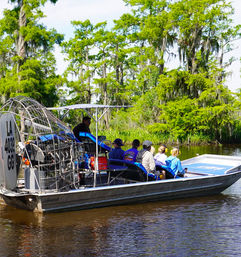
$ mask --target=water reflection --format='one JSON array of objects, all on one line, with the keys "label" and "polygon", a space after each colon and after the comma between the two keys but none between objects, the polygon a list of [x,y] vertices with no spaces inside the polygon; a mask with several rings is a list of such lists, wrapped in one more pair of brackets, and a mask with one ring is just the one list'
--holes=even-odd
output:
[{"label": "water reflection", "polygon": [[240,197],[236,195],[217,195],[219,196],[197,198],[131,205],[64,213],[41,215],[8,207],[1,206],[1,217],[0,222],[2,230],[0,238],[0,256],[6,256],[120,256],[227,256],[240,252],[241,248],[237,240],[241,238],[240,225],[241,227],[240,212]]},{"label": "water reflection", "polygon": [[[157,202],[104,208],[64,213],[55,213],[42,215],[14,208],[0,204],[0,256],[102,256],[106,257],[121,256],[239,256],[241,251],[241,221],[240,217],[241,209],[241,182],[239,181],[222,194],[210,197],[204,197]],[[182,156],[191,157],[204,152],[234,155],[240,155],[240,148],[222,147],[222,149],[213,146],[208,148],[182,149]]]},{"label": "water reflection", "polygon": [[217,145],[207,145],[205,146],[182,146],[180,147],[182,154],[180,155],[180,159],[184,160],[185,159],[193,157],[198,155],[207,154],[229,155],[236,156],[240,156],[241,154],[241,145],[221,145],[223,146]]}]

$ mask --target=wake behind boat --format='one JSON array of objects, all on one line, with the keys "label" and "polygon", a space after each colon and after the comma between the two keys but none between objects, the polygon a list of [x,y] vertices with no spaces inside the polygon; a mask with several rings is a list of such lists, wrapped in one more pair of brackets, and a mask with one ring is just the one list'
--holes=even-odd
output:
[{"label": "wake behind boat", "polygon": [[[161,200],[216,194],[221,192],[234,183],[241,177],[241,157],[214,155],[202,155],[183,161],[182,165],[188,168],[185,178],[179,178],[162,180],[148,173],[141,164],[127,161],[107,160],[106,155],[111,148],[107,143],[90,134],[86,133],[81,134],[82,141],[78,142],[68,127],[43,106],[34,100],[26,97],[16,97],[8,101],[1,109],[0,118],[1,133],[0,142],[1,149],[0,162],[0,194],[6,203],[13,206],[39,212],[49,212],[82,209],[148,201]],[[95,121],[98,120],[97,108],[110,108],[110,106],[93,106],[83,105],[83,109],[95,107],[96,111]]]}]

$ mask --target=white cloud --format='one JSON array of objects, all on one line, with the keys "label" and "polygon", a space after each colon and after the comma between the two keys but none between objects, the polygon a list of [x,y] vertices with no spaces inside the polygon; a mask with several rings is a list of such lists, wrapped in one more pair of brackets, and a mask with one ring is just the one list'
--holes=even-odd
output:
[{"label": "white cloud", "polygon": [[11,8],[11,6],[8,2],[8,0],[0,0],[0,18],[4,17],[3,16],[3,13],[4,9],[9,8]]},{"label": "white cloud", "polygon": [[[66,40],[73,36],[73,28],[70,22],[74,20],[79,21],[83,21],[89,19],[92,23],[96,23],[106,21],[110,24],[114,19],[118,19],[124,13],[129,12],[129,9],[122,0],[87,0],[59,0],[55,5],[48,2],[43,9],[43,11],[46,16],[42,21],[45,24],[50,28],[54,28],[60,33],[64,34]],[[66,68],[67,64],[64,60],[64,58],[59,47],[56,47],[54,53],[56,58],[57,66],[57,70],[58,74],[62,74]]]},{"label": "white cloud", "polygon": [[68,39],[72,32],[72,25],[69,23],[74,20],[83,21],[89,19],[92,23],[96,23],[106,21],[109,23],[118,18],[124,13],[129,11],[129,8],[125,6],[124,2],[121,0],[87,0],[60,0],[54,5],[48,2],[43,10],[47,17],[43,19],[44,23],[52,27],[56,28],[58,32],[65,34]]},{"label": "white cloud", "polygon": [[[230,73],[231,71],[231,76],[227,78],[227,82],[226,83],[229,89],[233,91],[235,91],[239,88],[241,88],[241,80],[240,75],[241,75],[240,71],[241,67],[240,61],[241,55],[240,42],[241,40],[237,40],[239,41],[234,42],[233,47],[234,45],[234,50],[227,56],[234,56],[236,59],[229,68]],[[241,12],[240,14],[241,6],[241,1],[239,0],[232,0],[231,3],[235,11],[233,17],[233,21],[235,26],[236,25],[241,24]]]}]

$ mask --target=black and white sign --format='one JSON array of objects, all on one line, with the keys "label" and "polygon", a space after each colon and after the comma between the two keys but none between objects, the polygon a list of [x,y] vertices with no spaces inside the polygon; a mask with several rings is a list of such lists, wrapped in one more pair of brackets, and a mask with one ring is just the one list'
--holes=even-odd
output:
[{"label": "black and white sign", "polygon": [[1,130],[0,143],[0,148],[1,152],[0,155],[0,184],[7,189],[15,189],[17,180],[16,163],[15,141],[15,129],[14,116],[11,114],[3,114],[0,118],[0,126]]}]

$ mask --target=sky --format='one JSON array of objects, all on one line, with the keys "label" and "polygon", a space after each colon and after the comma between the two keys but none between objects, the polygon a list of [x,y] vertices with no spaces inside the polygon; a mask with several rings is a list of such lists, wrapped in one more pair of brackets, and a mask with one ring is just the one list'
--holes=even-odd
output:
[{"label": "sky", "polygon": [[[93,23],[107,21],[111,27],[113,19],[119,19],[122,14],[131,11],[122,0],[59,0],[55,5],[48,2],[43,9],[43,11],[46,17],[40,21],[45,24],[48,28],[55,28],[60,33],[65,34],[65,40],[67,40],[73,36],[73,28],[70,22],[74,20],[83,20],[89,19]],[[235,92],[238,88],[241,88],[241,83],[240,72],[241,66],[240,62],[241,54],[241,40],[235,42],[234,48],[235,48],[231,55],[236,57],[237,60],[230,66],[229,70],[232,75],[227,80],[226,84],[229,88],[231,90]],[[57,71],[60,75],[64,71],[68,64],[64,61],[64,57],[59,47],[55,47],[55,55],[57,62]],[[235,10],[235,13],[233,17],[234,25],[241,24],[241,0],[232,0],[231,2]],[[8,0],[0,0],[0,18],[2,17],[2,13],[5,8],[10,8],[13,6],[8,3]]]}]

